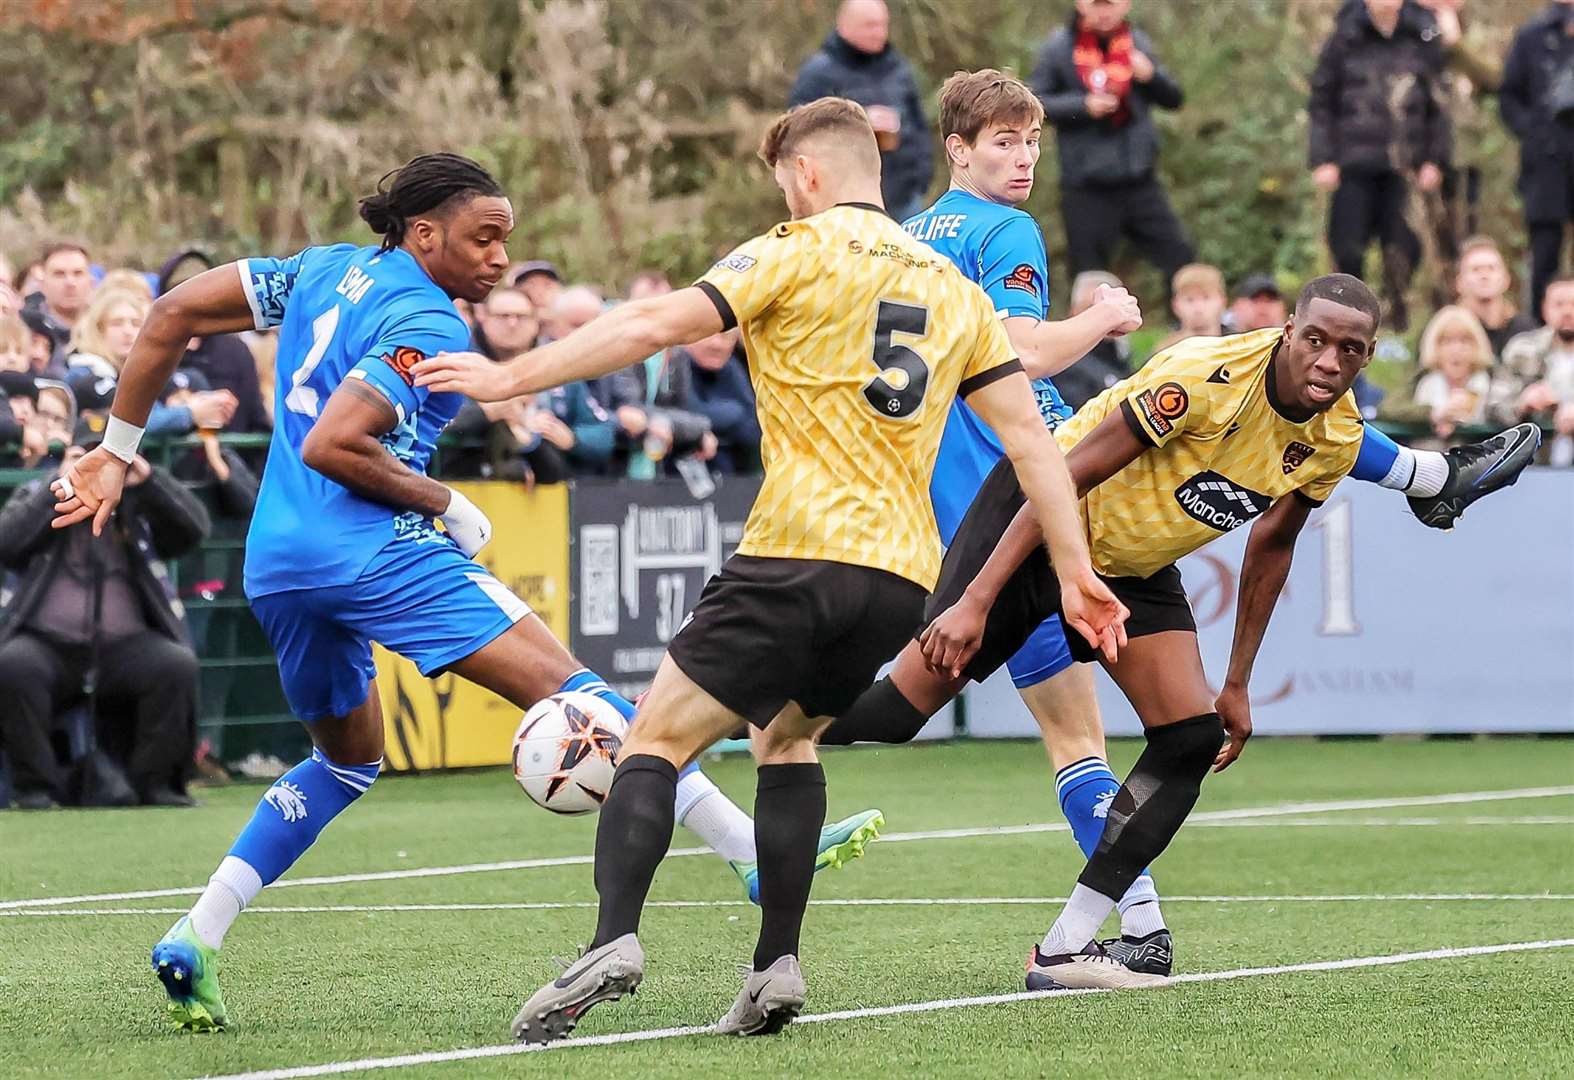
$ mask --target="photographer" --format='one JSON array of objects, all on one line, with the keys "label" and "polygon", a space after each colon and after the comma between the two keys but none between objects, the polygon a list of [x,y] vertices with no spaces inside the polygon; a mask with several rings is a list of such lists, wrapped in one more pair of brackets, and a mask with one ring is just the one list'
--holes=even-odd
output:
[{"label": "photographer", "polygon": [[1574,0],[1557,0],[1523,26],[1514,37],[1499,93],[1502,118],[1521,142],[1521,166],[1519,182],[1532,254],[1532,296],[1529,311],[1540,312],[1548,284],[1558,275],[1565,225],[1574,215],[1574,99]]},{"label": "photographer", "polygon": [[[158,560],[173,558],[193,549],[209,531],[209,517],[200,503],[170,474],[137,457],[127,471],[127,496],[100,536],[89,529],[52,530],[50,473],[16,491],[0,512],[0,564],[17,575],[0,612],[0,690],[8,705],[0,711],[0,743],[10,756],[19,807],[44,809],[68,798],[65,771],[57,764],[48,734],[57,714],[85,697],[97,715],[100,742],[117,755],[139,800],[146,805],[192,805],[183,791],[185,766],[193,758],[198,664]],[[101,441],[104,422],[88,416],[79,422],[61,470]]]}]

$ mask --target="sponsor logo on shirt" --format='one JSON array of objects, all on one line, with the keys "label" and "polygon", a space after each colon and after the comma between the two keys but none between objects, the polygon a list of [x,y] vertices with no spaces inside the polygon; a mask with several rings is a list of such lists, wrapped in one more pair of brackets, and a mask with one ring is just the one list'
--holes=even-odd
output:
[{"label": "sponsor logo on shirt", "polygon": [[1282,468],[1285,475],[1291,474],[1311,456],[1315,453],[1315,449],[1298,441],[1291,441],[1284,451],[1282,461]]},{"label": "sponsor logo on shirt", "polygon": [[1185,415],[1189,407],[1189,396],[1185,388],[1175,382],[1167,382],[1154,389],[1146,390],[1138,395],[1138,404],[1153,431],[1161,437],[1168,435],[1174,428],[1173,421]]},{"label": "sponsor logo on shirt", "polygon": [[1271,498],[1246,488],[1213,471],[1204,471],[1193,476],[1175,490],[1175,497],[1180,506],[1194,519],[1222,533],[1232,531],[1263,513],[1272,502]]},{"label": "sponsor logo on shirt", "polygon": [[1004,280],[1003,284],[1006,289],[1025,291],[1037,299],[1039,293],[1037,274],[1031,265],[1025,263],[1017,266]]},{"label": "sponsor logo on shirt", "polygon": [[757,261],[754,257],[739,253],[734,253],[719,261],[714,266],[718,269],[727,269],[739,273],[746,272],[756,265]]},{"label": "sponsor logo on shirt", "polygon": [[426,358],[424,353],[414,347],[396,347],[392,354],[386,354],[381,358],[407,385],[414,386],[413,366]]}]

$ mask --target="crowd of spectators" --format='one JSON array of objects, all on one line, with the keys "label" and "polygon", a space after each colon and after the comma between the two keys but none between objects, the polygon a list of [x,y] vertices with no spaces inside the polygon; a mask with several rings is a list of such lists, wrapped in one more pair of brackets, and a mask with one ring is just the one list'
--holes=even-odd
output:
[{"label": "crowd of spectators", "polygon": [[[1553,432],[1545,454],[1554,465],[1574,463],[1574,281],[1559,279],[1566,226],[1574,217],[1574,0],[1554,0],[1518,30],[1506,57],[1498,57],[1473,34],[1465,0],[1342,0],[1308,73],[1308,162],[1315,188],[1327,196],[1327,247],[1336,269],[1380,282],[1387,310],[1379,358],[1399,361],[1402,370],[1386,391],[1363,377],[1354,388],[1362,412],[1427,442],[1445,444],[1480,437],[1483,428],[1533,420]],[[1191,336],[1237,333],[1284,324],[1286,295],[1270,272],[1247,273],[1230,289],[1218,268],[1198,262],[1159,178],[1160,136],[1154,113],[1184,107],[1184,91],[1134,17],[1132,0],[1071,0],[1062,25],[1051,27],[1028,80],[1055,134],[1065,262],[1073,273],[1069,315],[1086,308],[1099,284],[1120,284],[1111,270],[1121,243],[1162,270],[1170,286],[1171,333],[1159,336],[1155,352]],[[800,71],[790,104],[833,92],[862,102],[877,122],[899,113],[904,132],[915,127],[911,71],[889,40],[889,17],[882,0],[850,0],[842,5],[834,32]],[[1519,142],[1526,235],[1531,254],[1528,290],[1519,294],[1499,243],[1478,233],[1482,136],[1494,110]],[[1074,408],[1130,373],[1137,361],[1124,340],[1107,339],[1055,379]],[[882,143],[886,154],[888,207],[900,218],[914,209],[909,186],[894,187],[890,169],[901,169],[904,186],[921,174]],[[1439,285],[1431,299],[1437,313],[1411,327],[1412,280],[1427,260]],[[889,78],[866,77],[877,66]]]}]

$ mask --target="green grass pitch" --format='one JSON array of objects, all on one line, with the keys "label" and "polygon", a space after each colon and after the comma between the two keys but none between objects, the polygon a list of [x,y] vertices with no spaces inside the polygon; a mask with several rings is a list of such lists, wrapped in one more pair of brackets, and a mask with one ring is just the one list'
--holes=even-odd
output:
[{"label": "green grass pitch", "polygon": [[[489,905],[589,905],[596,897],[584,862],[267,889],[225,945],[223,979],[233,1027],[218,1036],[183,1036],[167,1026],[147,950],[192,898],[188,895],[17,908],[13,900],[187,887],[203,883],[262,791],[247,785],[205,792],[201,809],[0,815],[0,1077],[217,1076],[505,1045],[517,1004],[590,934],[595,914],[586,907],[509,908]],[[730,1005],[758,923],[731,874],[711,855],[672,858],[658,874],[652,900],[704,903],[649,908],[641,931],[650,963],[639,995],[592,1011],[563,1048],[353,1073],[401,1078],[798,1076],[1157,1077],[1268,1076],[1564,1077],[1574,1075],[1574,947],[1229,977],[1140,992],[1052,998],[800,1023],[776,1038],[730,1041],[700,1034],[577,1048],[573,1040],[711,1023]],[[1210,973],[1574,938],[1574,794],[1425,802],[1427,796],[1574,787],[1574,740],[1318,741],[1261,739],[1231,771],[1207,781],[1198,814],[1155,867],[1183,973]],[[1068,832],[1039,830],[879,842],[859,864],[818,877],[802,949],[812,1014],[1007,994],[1021,990],[1023,960],[1082,865]],[[384,780],[337,822],[287,879],[579,856],[592,851],[595,819],[557,819],[529,805],[504,770]],[[950,744],[827,753],[832,816],[878,805],[892,834],[1060,823],[1046,758],[1035,743]],[[753,769],[735,756],[707,768],[745,807],[752,801]],[[1111,746],[1117,773],[1131,765],[1137,743]],[[932,902],[879,905],[824,903],[875,899]],[[1325,805],[1354,799],[1379,804],[1339,810]]]}]

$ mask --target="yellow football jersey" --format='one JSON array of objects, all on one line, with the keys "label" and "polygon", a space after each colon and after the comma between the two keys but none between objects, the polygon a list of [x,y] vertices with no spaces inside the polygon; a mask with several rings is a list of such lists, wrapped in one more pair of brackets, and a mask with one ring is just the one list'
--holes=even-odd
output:
[{"label": "yellow football jersey", "polygon": [[1145,577],[1263,513],[1275,500],[1292,492],[1314,505],[1322,503],[1354,465],[1363,436],[1361,417],[1350,394],[1303,424],[1286,418],[1275,408],[1269,372],[1283,332],[1272,329],[1223,338],[1191,338],[1154,357],[1141,371],[1090,401],[1055,433],[1063,449],[1069,449],[1112,413],[1119,411],[1139,438],[1153,447],[1091,492],[1081,505],[1094,567],[1105,575]]},{"label": "yellow football jersey", "polygon": [[1020,368],[1014,349],[983,290],[874,206],[840,205],[806,219],[780,224],[721,259],[697,284],[716,302],[725,322],[741,325],[757,399],[765,477],[737,552],[751,556],[825,560],[886,570],[930,589],[937,579],[942,552],[927,488],[951,401]]}]

